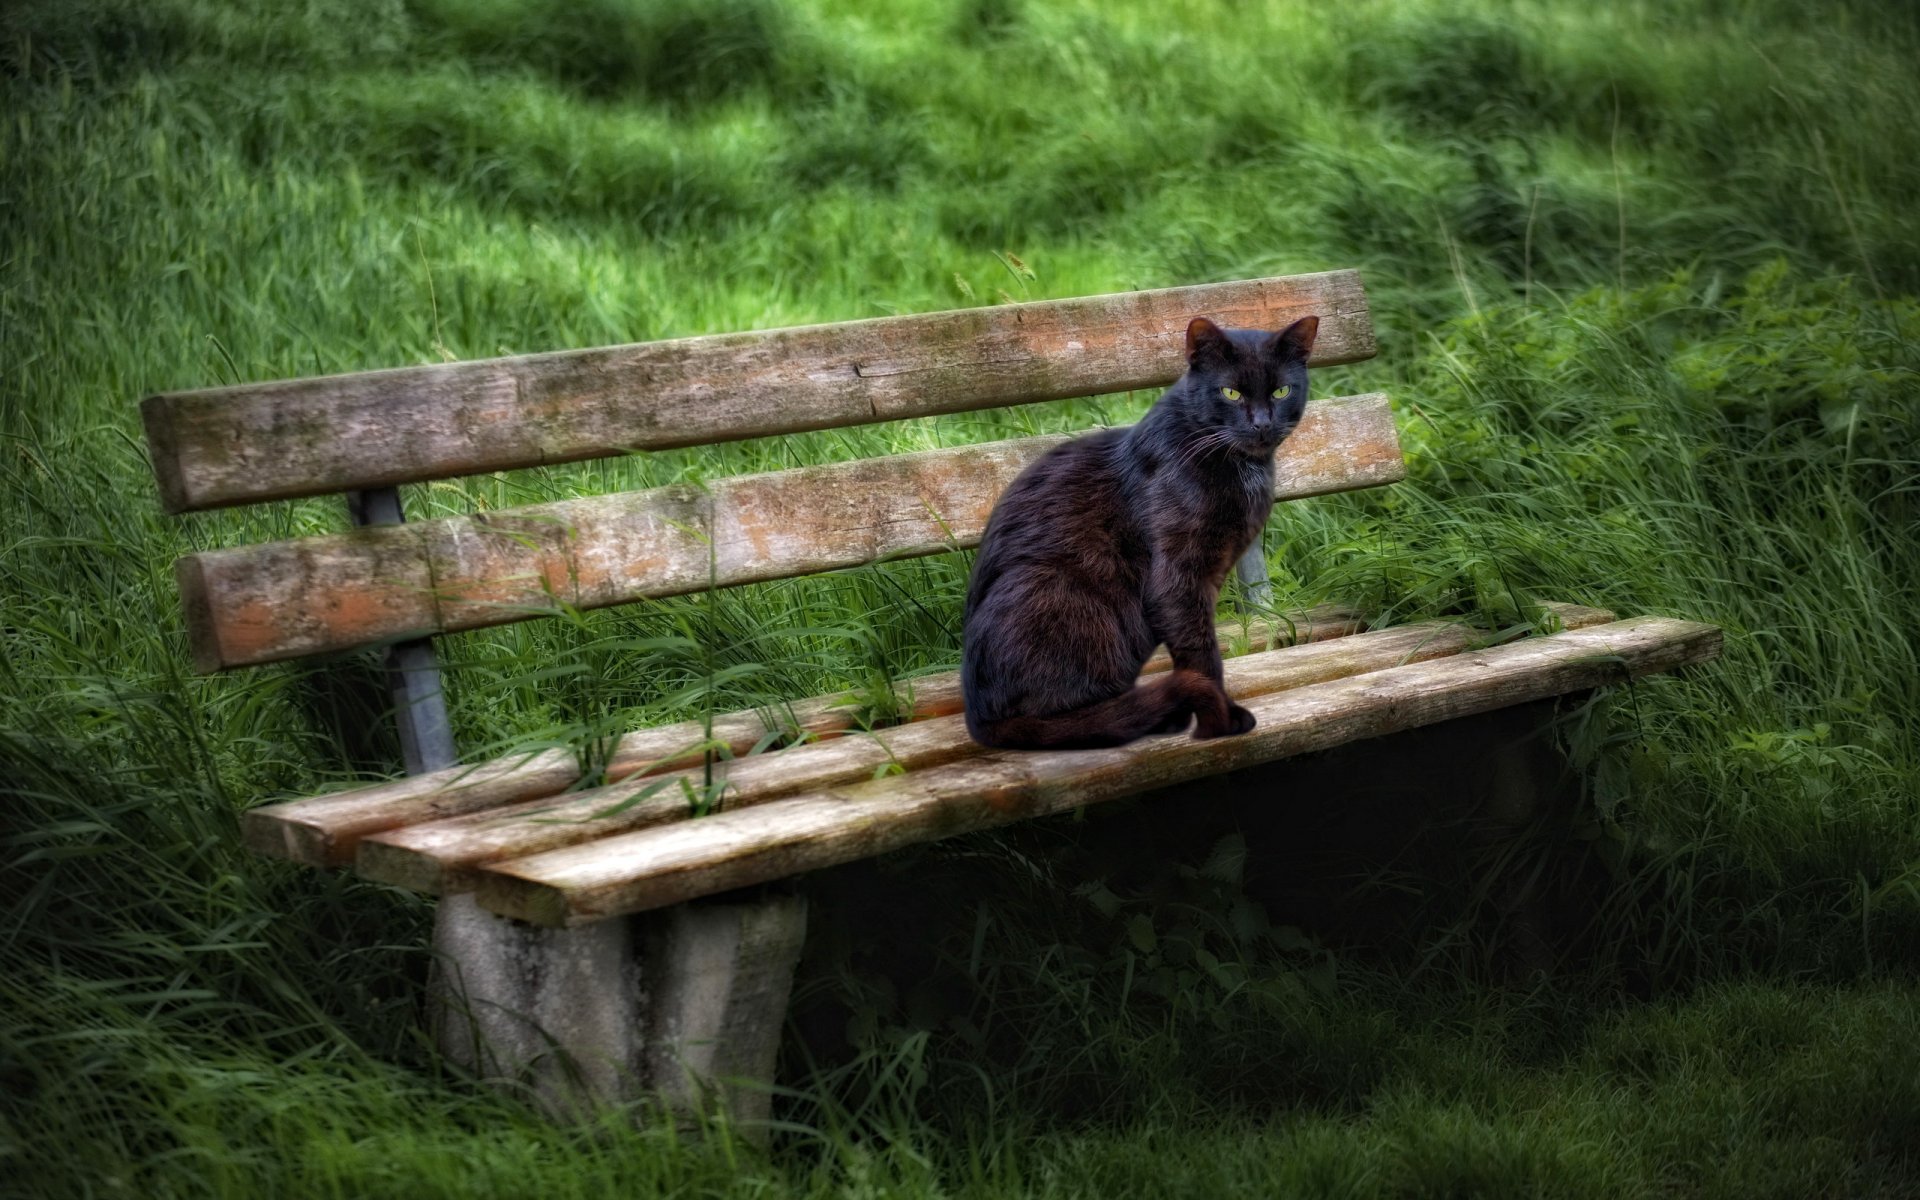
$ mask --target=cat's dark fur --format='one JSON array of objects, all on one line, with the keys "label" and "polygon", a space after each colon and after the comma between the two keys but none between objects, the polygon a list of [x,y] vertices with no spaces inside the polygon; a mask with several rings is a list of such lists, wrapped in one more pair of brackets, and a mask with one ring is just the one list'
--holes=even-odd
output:
[{"label": "cat's dark fur", "polygon": [[[1023,471],[1000,498],[985,531],[971,577],[965,616],[962,680],[968,732],[983,745],[1010,748],[1118,746],[1150,733],[1179,731],[1196,718],[1195,737],[1206,738],[1247,732],[1255,717],[1225,695],[1214,610],[1224,575],[1262,529],[1272,507],[1274,450],[1299,422],[1307,397],[1307,362],[1319,320],[1308,316],[1279,333],[1223,329],[1202,317],[1187,330],[1188,369],[1135,426],[1092,433],[1055,449]],[[1175,669],[1142,684],[1136,678],[1157,644],[1166,644]]]}]

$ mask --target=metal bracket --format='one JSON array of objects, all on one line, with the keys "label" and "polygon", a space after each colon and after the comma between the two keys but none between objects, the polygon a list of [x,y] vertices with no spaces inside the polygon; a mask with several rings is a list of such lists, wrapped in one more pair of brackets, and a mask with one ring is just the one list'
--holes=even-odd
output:
[{"label": "metal bracket", "polygon": [[1257,534],[1254,541],[1236,563],[1235,574],[1241,585],[1247,605],[1255,609],[1270,609],[1272,605],[1272,589],[1266,564],[1261,537]]},{"label": "metal bracket", "polygon": [[[433,643],[430,637],[396,643],[386,648],[385,659],[406,772],[415,775],[453,766],[458,760]],[[404,518],[397,486],[346,493],[350,517],[356,527],[403,524]]]}]

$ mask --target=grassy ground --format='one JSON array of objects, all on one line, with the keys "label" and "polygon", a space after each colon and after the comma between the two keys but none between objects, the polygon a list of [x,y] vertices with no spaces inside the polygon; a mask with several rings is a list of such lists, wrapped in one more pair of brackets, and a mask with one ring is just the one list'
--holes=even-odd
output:
[{"label": "grassy ground", "polygon": [[[725,0],[311,0],[274,11],[204,0],[47,2],[0,11],[0,473],[4,918],[0,954],[0,1188],[35,1195],[735,1194],[1915,1195],[1920,1182],[1920,679],[1909,613],[1920,590],[1920,87],[1920,31],[1904,5],[1747,3],[1274,6]],[[1379,919],[1316,921],[1265,877],[1236,813],[1140,807],[932,847],[820,878],[773,1151],[625,1127],[559,1132],[439,1064],[415,1033],[427,908],[415,897],[255,859],[237,847],[235,813],[259,801],[393,770],[394,748],[369,715],[371,660],[189,678],[169,562],[184,550],[339,527],[338,503],[311,501],[170,521],[158,515],[134,416],[138,396],[175,387],[1355,265],[1364,268],[1383,335],[1379,361],[1319,377],[1322,394],[1383,386],[1399,400],[1412,478],[1383,494],[1300,502],[1274,520],[1267,547],[1284,596],[1355,601],[1394,618],[1463,611],[1511,623],[1530,594],[1699,617],[1729,631],[1721,664],[1604,699],[1565,727],[1589,783],[1579,813],[1537,840],[1558,881],[1566,960],[1538,986],[1501,982],[1471,877],[1342,865],[1314,883],[1321,910]],[[448,639],[456,725],[474,753],[952,665],[965,562],[938,559]],[[448,483],[409,496],[415,516],[1130,418],[1150,397],[1130,396]],[[631,638],[678,632],[701,648],[634,655]],[[877,901],[912,916],[910,937],[862,923]]]}]

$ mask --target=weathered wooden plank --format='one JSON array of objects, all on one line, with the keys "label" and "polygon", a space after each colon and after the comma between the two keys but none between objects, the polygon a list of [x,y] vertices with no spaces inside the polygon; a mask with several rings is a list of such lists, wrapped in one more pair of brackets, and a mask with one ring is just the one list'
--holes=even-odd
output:
[{"label": "weathered wooden plank", "polygon": [[[495,625],[568,608],[591,608],[740,584],[770,580],[974,545],[1000,492],[1025,465],[1064,439],[1060,436],[1029,438],[719,480],[706,489],[677,486],[189,555],[177,566],[196,667],[211,671],[438,633]],[[1276,497],[1290,498],[1378,485],[1401,479],[1404,465],[1387,399],[1379,394],[1316,402],[1278,452]]]},{"label": "weathered wooden plank", "polygon": [[361,837],[408,821],[432,820],[560,792],[581,778],[577,755],[564,749],[546,749],[469,766],[465,765],[331,794],[278,803],[249,810],[242,815],[243,841],[252,851],[313,866],[341,866],[352,861],[353,849]]},{"label": "weathered wooden plank", "polygon": [[[352,863],[358,842],[369,834],[556,795],[580,781],[580,764],[571,750],[546,748],[341,792],[268,805],[248,811],[241,820],[246,845],[257,852],[324,868]],[[744,756],[772,730],[819,740],[855,727],[858,714],[853,696],[838,694],[799,700],[781,708],[720,714],[713,718],[712,738],[731,756]],[[700,761],[707,730],[702,722],[690,721],[628,732],[617,744],[604,770],[608,781],[655,774]],[[1351,611],[1335,606],[1322,606],[1275,621],[1230,622],[1221,626],[1222,650],[1229,654],[1348,635],[1365,627]],[[958,673],[949,672],[902,681],[895,690],[902,712],[914,721],[959,712],[961,701]],[[1149,671],[1166,669],[1164,652],[1148,664]]]},{"label": "weathered wooden plank", "polygon": [[1705,661],[1719,653],[1720,631],[1708,625],[1645,616],[1250,698],[1259,725],[1246,735],[1199,742],[1176,734],[1110,750],[990,753],[904,776],[817,791],[754,808],[653,828],[484,867],[475,894],[484,908],[546,926],[582,923],[866,857],[905,845],[1011,822],[1401,730]]},{"label": "weathered wooden plank", "polygon": [[[700,770],[634,778],[607,786],[390,830],[361,841],[355,867],[365,877],[422,891],[444,893],[472,889],[479,866],[686,819],[691,811],[685,787],[697,789],[704,783]],[[724,787],[716,807],[729,812],[817,789],[862,781],[887,771],[918,771],[986,752],[970,739],[958,714],[718,764],[715,772]],[[1228,689],[1243,699],[1398,665],[1448,656],[1485,642],[1485,632],[1457,622],[1434,621],[1296,645],[1227,660]],[[1564,628],[1580,628],[1613,620],[1605,610],[1555,604]],[[1153,668],[1165,669],[1164,657]]]},{"label": "weathered wooden plank", "polygon": [[1372,357],[1376,344],[1358,272],[1332,272],[454,363],[155,395],[143,402],[143,417],[162,502],[171,513],[660,449],[1161,386],[1183,371],[1183,330],[1199,314],[1234,327],[1277,328],[1312,313],[1322,317],[1312,362],[1325,366]]}]

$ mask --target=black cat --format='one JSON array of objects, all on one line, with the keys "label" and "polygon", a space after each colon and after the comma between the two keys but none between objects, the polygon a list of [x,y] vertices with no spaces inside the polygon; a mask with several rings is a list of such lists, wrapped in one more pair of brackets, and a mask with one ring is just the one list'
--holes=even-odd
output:
[{"label": "black cat", "polygon": [[[968,731],[982,745],[1009,748],[1117,746],[1148,734],[1179,731],[1197,717],[1196,738],[1248,732],[1255,717],[1225,695],[1214,608],[1226,572],[1262,529],[1272,507],[1274,450],[1297,426],[1308,396],[1307,362],[1320,319],[1309,315],[1279,333],[1221,329],[1205,317],[1192,320],[1186,334],[1188,369],[1135,426],[1091,433],[1051,451],[1020,474],[999,500],[985,530],[970,581],[965,617],[962,680]],[[1135,682],[1157,643],[1168,646],[1174,670],[1147,683]]]}]

